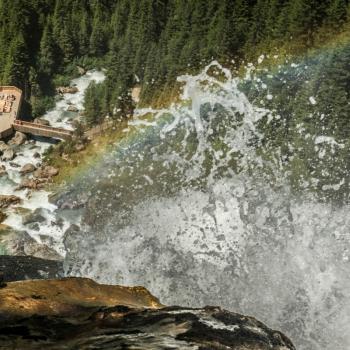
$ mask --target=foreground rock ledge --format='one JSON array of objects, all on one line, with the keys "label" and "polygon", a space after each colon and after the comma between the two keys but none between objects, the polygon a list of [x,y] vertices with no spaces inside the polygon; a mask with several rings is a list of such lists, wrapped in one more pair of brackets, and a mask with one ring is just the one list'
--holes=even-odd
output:
[{"label": "foreground rock ledge", "polygon": [[91,280],[83,278],[64,278],[66,279],[12,282],[0,289],[0,349],[136,349],[193,349],[282,350],[295,349],[289,339],[278,331],[274,331],[255,319],[226,311],[216,307],[206,307],[202,309],[196,309],[176,307],[165,307],[143,287],[129,287],[100,285]]}]

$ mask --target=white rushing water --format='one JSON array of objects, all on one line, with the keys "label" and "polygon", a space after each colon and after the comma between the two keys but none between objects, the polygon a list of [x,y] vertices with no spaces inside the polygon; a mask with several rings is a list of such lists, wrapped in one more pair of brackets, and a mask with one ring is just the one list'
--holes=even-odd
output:
[{"label": "white rushing water", "polygon": [[[0,161],[0,165],[6,166],[7,175],[0,177],[0,195],[16,195],[22,199],[21,203],[6,210],[8,217],[3,223],[20,231],[26,231],[32,237],[39,242],[42,240],[39,238],[43,236],[51,238],[52,248],[56,249],[61,255],[65,254],[64,248],[62,244],[62,237],[70,222],[64,220],[62,225],[57,225],[56,206],[49,202],[49,193],[43,190],[38,191],[25,189],[19,191],[15,189],[21,182],[23,178],[19,172],[22,167],[26,164],[31,163],[38,166],[41,164],[41,159],[34,156],[37,152],[41,157],[50,144],[48,141],[38,139],[33,142],[27,142],[16,149],[16,156],[12,162]],[[76,106],[80,111],[83,110],[84,93],[86,89],[92,81],[100,82],[104,80],[105,76],[103,72],[97,71],[89,71],[85,75],[73,80],[70,85],[78,87],[78,92],[74,94],[64,94],[62,98],[57,101],[54,109],[46,113],[42,118],[48,120],[51,126],[72,129],[72,120],[78,116],[74,113],[67,112],[68,107],[72,105]],[[24,208],[32,211],[36,209],[41,209],[45,217],[45,222],[41,222],[38,228],[34,229],[27,225],[23,225],[21,211],[19,208]],[[74,223],[79,224],[79,220]]]},{"label": "white rushing water", "polygon": [[[278,117],[266,109],[254,106],[239,89],[240,81],[215,62],[198,76],[184,76],[178,79],[184,83],[183,103],[155,114],[153,120],[142,118],[144,111],[138,111],[139,117],[129,125],[140,129],[139,136],[106,155],[101,163],[80,179],[82,193],[90,192],[90,199],[85,219],[93,226],[80,235],[72,236],[67,241],[68,254],[66,264],[68,274],[89,276],[101,282],[146,286],[166,304],[178,304],[191,306],[216,305],[256,317],[289,335],[300,350],[344,350],[350,348],[350,286],[349,235],[350,221],[348,204],[339,205],[318,201],[312,193],[293,194],[283,168],[283,163],[255,151],[265,137],[257,129],[257,123],[265,117],[268,121]],[[212,69],[219,71],[221,79],[210,73]],[[267,88],[263,87],[266,91],[266,100],[272,99]],[[316,139],[319,146],[325,140]]]}]

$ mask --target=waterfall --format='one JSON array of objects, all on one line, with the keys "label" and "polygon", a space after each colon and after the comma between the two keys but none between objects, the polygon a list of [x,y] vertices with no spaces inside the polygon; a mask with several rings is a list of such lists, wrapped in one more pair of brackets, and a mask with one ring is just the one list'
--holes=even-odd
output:
[{"label": "waterfall", "polygon": [[[117,143],[72,184],[67,197],[87,195],[88,199],[82,223],[84,229],[67,236],[64,242],[67,250],[66,274],[89,276],[100,282],[145,286],[164,303],[194,306],[215,305],[246,314],[253,315],[289,335],[298,348],[304,350],[342,350],[350,347],[350,330],[349,231],[350,223],[348,204],[320,200],[316,193],[305,188],[297,191],[291,186],[288,163],[283,158],[278,147],[271,153],[261,122],[266,125],[280,116],[263,106],[251,102],[241,88],[244,80],[234,76],[214,61],[199,74],[179,77],[179,82],[183,84],[182,101],[164,110],[140,109],[126,131],[130,136]],[[266,102],[274,98],[264,85]],[[323,142],[315,135],[316,146]]]}]

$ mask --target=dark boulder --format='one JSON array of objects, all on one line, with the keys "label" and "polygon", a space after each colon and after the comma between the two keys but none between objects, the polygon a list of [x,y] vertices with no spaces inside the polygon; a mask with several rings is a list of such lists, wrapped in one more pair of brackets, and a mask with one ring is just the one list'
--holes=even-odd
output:
[{"label": "dark boulder", "polygon": [[30,256],[16,256],[0,255],[0,271],[3,277],[3,282],[7,282],[24,280],[31,279],[38,279],[55,278],[62,277],[63,273],[62,261],[47,260]]}]

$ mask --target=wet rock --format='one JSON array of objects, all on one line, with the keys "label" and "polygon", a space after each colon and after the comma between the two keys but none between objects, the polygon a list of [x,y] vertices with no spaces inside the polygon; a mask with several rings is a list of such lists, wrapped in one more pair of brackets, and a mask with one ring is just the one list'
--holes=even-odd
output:
[{"label": "wet rock", "polygon": [[9,165],[14,168],[18,168],[21,166],[19,164],[14,162],[10,162]]},{"label": "wet rock", "polygon": [[2,153],[8,149],[10,148],[4,141],[0,141],[0,153]]},{"label": "wet rock", "polygon": [[58,175],[59,174],[59,170],[51,166],[42,166],[34,172],[34,176],[37,178],[50,178]]},{"label": "wet rock", "polygon": [[64,225],[64,221],[63,219],[59,217],[60,218],[56,218],[56,221],[52,221],[51,224],[52,226],[56,226],[60,228],[61,229],[62,229]]},{"label": "wet rock", "polygon": [[54,205],[58,206],[64,202],[64,198],[71,192],[66,192],[62,189],[55,192],[53,192],[48,195],[48,199],[51,204],[56,204]]},{"label": "wet rock", "polygon": [[30,209],[21,207],[15,207],[14,209],[13,207],[13,212],[17,214],[22,216],[30,213],[31,211]]},{"label": "wet rock", "polygon": [[37,190],[43,188],[47,182],[47,179],[31,179],[25,178],[27,179],[23,179],[20,184],[16,187],[16,190],[29,189]]},{"label": "wet rock", "polygon": [[71,224],[65,232],[64,235],[64,237],[68,236],[73,234],[73,235],[79,232],[80,232],[80,228],[79,226],[75,224]]},{"label": "wet rock", "polygon": [[75,237],[80,233],[80,227],[77,225],[73,224],[72,223],[64,233],[63,240],[64,245],[67,247],[69,247],[70,250],[72,250],[72,243],[73,245],[75,241]]},{"label": "wet rock", "polygon": [[118,349],[134,349],[153,350],[176,349],[189,350],[193,349],[212,350],[230,349],[235,350],[296,350],[290,340],[283,334],[268,327],[254,318],[227,311],[217,307],[194,308],[186,307],[164,307],[149,291],[142,287],[129,287],[101,285],[85,278],[67,278],[55,280],[40,280],[16,282],[9,282],[0,291],[0,331],[3,348],[20,349],[44,349],[48,350],[99,349],[111,350]]},{"label": "wet rock", "polygon": [[11,228],[5,225],[0,225],[0,244],[1,250],[5,252],[5,254],[14,255],[26,255],[24,249],[26,245],[34,243],[35,241],[27,232],[23,231],[18,231]]},{"label": "wet rock", "polygon": [[29,163],[27,164],[26,164],[21,168],[20,172],[22,175],[31,173],[35,171],[36,169],[36,168],[33,164]]},{"label": "wet rock", "polygon": [[40,118],[36,118],[34,121],[34,123],[46,126],[50,126],[50,122],[47,120]]},{"label": "wet rock", "polygon": [[53,237],[45,235],[41,235],[39,236],[41,241],[41,242],[49,246],[53,246],[55,242],[54,241]]},{"label": "wet rock", "polygon": [[4,278],[4,274],[1,270],[0,273],[0,288],[3,288],[7,286],[7,284],[5,282]]},{"label": "wet rock", "polygon": [[0,177],[7,175],[6,167],[4,165],[0,165]]},{"label": "wet rock", "polygon": [[86,70],[85,68],[81,66],[77,66],[78,73],[81,75],[85,75],[87,71]]},{"label": "wet rock", "polygon": [[60,255],[56,251],[45,244],[43,244],[35,242],[36,243],[29,244],[24,247],[24,249],[25,255],[32,256],[48,260],[61,260],[64,258]]},{"label": "wet rock", "polygon": [[67,110],[67,111],[72,112],[76,112],[74,113],[79,112],[79,110],[76,106],[72,105],[70,105]]},{"label": "wet rock", "polygon": [[38,208],[22,217],[22,221],[23,225],[27,225],[33,223],[41,223],[46,221],[46,219],[43,214],[43,212],[41,208]]},{"label": "wet rock", "polygon": [[18,197],[13,195],[0,195],[0,209],[5,209],[11,206],[11,205],[15,205],[20,203],[21,201],[22,200]]},{"label": "wet rock", "polygon": [[16,130],[15,136],[10,140],[8,144],[11,145],[17,145],[17,146],[21,145],[25,143],[27,139],[27,137],[24,133],[17,131]]},{"label": "wet rock", "polygon": [[33,157],[37,159],[40,158],[41,158],[41,156],[39,152],[35,152],[33,155]]},{"label": "wet rock", "polygon": [[15,158],[16,154],[14,150],[10,148],[7,148],[7,149],[3,151],[2,158],[1,156],[2,161],[11,161]]},{"label": "wet rock", "polygon": [[61,261],[47,260],[30,256],[16,256],[0,255],[0,271],[2,271],[3,275],[4,282],[8,282],[15,281],[31,279],[48,279],[58,278],[63,276],[63,267]]},{"label": "wet rock", "polygon": [[70,190],[72,189],[64,189],[66,190],[61,189],[61,190],[55,193],[49,195],[49,199],[50,203],[55,204],[58,208],[63,209],[67,209],[71,210],[76,209],[85,208],[87,203],[89,199],[92,195],[89,191],[81,193],[77,193],[73,191]]},{"label": "wet rock", "polygon": [[65,209],[72,210],[79,209],[84,207],[85,203],[83,202],[72,200],[62,202],[59,206],[59,208],[63,210]]},{"label": "wet rock", "polygon": [[0,228],[0,246],[2,251],[9,255],[16,256],[23,256],[27,255],[50,260],[61,260],[62,258],[56,251],[44,244],[39,243],[34,239],[25,231],[19,231],[15,230],[8,226],[2,225]]},{"label": "wet rock", "polygon": [[74,261],[76,253],[76,248],[78,248],[80,240],[86,238],[83,236],[87,233],[80,231],[80,227],[76,225],[72,224],[64,233],[63,240],[64,247],[65,245],[65,249],[69,254],[69,259],[65,265],[67,270],[71,269],[70,265],[72,260],[73,261]]},{"label": "wet rock", "polygon": [[4,221],[6,220],[7,216],[7,214],[6,214],[0,210],[0,224]]},{"label": "wet rock", "polygon": [[79,91],[77,87],[75,86],[71,86],[65,87],[61,86],[56,89],[57,93],[62,94],[68,94],[66,93],[74,94],[78,92]]},{"label": "wet rock", "polygon": [[27,226],[29,230],[36,231],[40,231],[40,227],[39,223],[35,222],[33,223],[27,225]]}]

